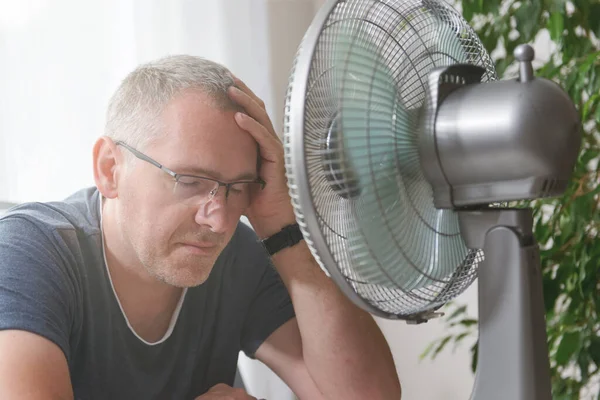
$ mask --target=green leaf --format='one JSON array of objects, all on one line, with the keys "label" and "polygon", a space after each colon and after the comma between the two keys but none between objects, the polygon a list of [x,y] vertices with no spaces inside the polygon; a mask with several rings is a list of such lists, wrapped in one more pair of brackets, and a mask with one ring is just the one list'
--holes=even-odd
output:
[{"label": "green leaf", "polygon": [[577,98],[581,95],[578,91],[578,84],[579,74],[575,73],[570,73],[566,78],[564,83],[563,84],[564,89],[569,93],[573,101],[576,103],[578,102]]},{"label": "green leaf", "polygon": [[587,120],[589,116],[589,112],[599,105],[600,94],[596,93],[591,96],[584,104],[584,106],[581,112],[581,117],[583,121]]},{"label": "green leaf", "polygon": [[420,360],[422,360],[428,356],[431,353],[433,349],[436,344],[436,342],[431,342],[419,356]]},{"label": "green leaf", "polygon": [[491,22],[486,22],[479,32],[479,36],[486,50],[490,53],[494,51],[498,45],[499,37],[498,33],[496,31],[494,24]]},{"label": "green leaf", "polygon": [[[600,66],[595,64],[590,68],[589,75],[589,92],[592,93],[600,93]],[[600,52],[597,52],[597,57],[600,58]]]},{"label": "green leaf", "polygon": [[587,15],[588,19],[588,23],[591,30],[593,31],[597,38],[600,38],[600,3],[595,3],[590,6],[590,10]]},{"label": "green leaf", "polygon": [[467,313],[466,312],[467,307],[468,306],[464,305],[455,310],[447,319],[449,321],[453,320],[455,318],[461,314]]},{"label": "green leaf", "polygon": [[462,0],[462,14],[465,19],[467,22],[471,22],[473,16],[475,11],[471,1],[467,0]]},{"label": "green leaf", "polygon": [[457,351],[456,350],[461,344],[464,339],[468,337],[475,336],[473,331],[465,331],[455,336],[454,341],[453,352]]},{"label": "green leaf", "polygon": [[552,79],[556,77],[559,73],[562,67],[562,64],[556,64],[551,60],[545,64],[540,68],[536,71],[536,75],[542,77],[549,79]]},{"label": "green leaf", "polygon": [[482,13],[487,14],[498,14],[501,3],[501,0],[484,0],[486,1],[481,0],[480,3],[481,3]]},{"label": "green leaf", "polygon": [[600,368],[600,337],[596,336],[592,336],[591,343],[589,347],[589,354],[594,363],[596,364],[597,368]]},{"label": "green leaf", "polygon": [[[579,162],[586,166],[587,166],[589,162],[599,157],[600,157],[600,149],[594,147],[587,149],[583,149],[579,155]],[[597,97],[600,99],[600,96]]]},{"label": "green leaf", "polygon": [[469,326],[477,325],[478,321],[475,319],[474,319],[467,318],[460,321],[454,323],[453,325],[462,325],[466,327],[471,327]]},{"label": "green leaf", "polygon": [[452,338],[452,336],[448,335],[450,336],[447,336],[440,341],[437,347],[434,351],[432,355],[432,359],[436,359],[435,358],[445,347]]},{"label": "green leaf", "polygon": [[582,375],[581,376],[581,382],[585,382],[589,380],[590,374],[589,372],[591,363],[591,359],[588,354],[584,351],[583,351],[579,353],[579,356],[577,360],[577,364]]},{"label": "green leaf", "polygon": [[497,71],[499,77],[504,77],[504,74],[506,69],[514,60],[514,55],[513,57],[511,53],[510,55],[507,55],[507,57],[499,59],[496,63],[496,67]]},{"label": "green leaf", "polygon": [[569,332],[564,334],[562,338],[556,353],[555,359],[558,365],[564,366],[573,357],[575,353],[580,347],[580,336],[579,332]]},{"label": "green leaf", "polygon": [[547,312],[554,309],[556,301],[560,293],[560,282],[556,279],[551,279],[548,277],[544,277],[543,293],[544,297],[544,304]]},{"label": "green leaf", "polygon": [[542,224],[541,221],[540,222],[536,227],[535,231],[536,235],[536,237],[539,243],[546,243],[547,240],[552,232],[546,224]]},{"label": "green leaf", "polygon": [[534,34],[540,29],[539,24],[539,19],[541,12],[541,7],[540,0],[532,0],[528,1],[523,1],[514,14],[517,24],[516,28],[522,35],[521,42],[530,42],[534,38]]},{"label": "green leaf", "polygon": [[566,1],[567,0],[551,0],[549,5],[545,4],[546,7],[553,11],[560,10],[564,8]]},{"label": "green leaf", "polygon": [[548,29],[550,33],[551,38],[556,42],[562,41],[562,37],[564,28],[564,18],[562,13],[558,11],[554,11],[556,12],[552,12],[548,21]]},{"label": "green leaf", "polygon": [[478,359],[478,340],[471,348],[472,357],[471,366],[471,371],[475,373],[476,371]]},{"label": "green leaf", "polygon": [[471,334],[471,332],[463,332],[455,337],[454,342],[457,343],[461,342],[463,339]]},{"label": "green leaf", "polygon": [[516,47],[520,44],[520,42],[512,40],[509,40],[507,36],[505,39],[506,49],[507,54],[508,54],[514,57],[514,51]]}]

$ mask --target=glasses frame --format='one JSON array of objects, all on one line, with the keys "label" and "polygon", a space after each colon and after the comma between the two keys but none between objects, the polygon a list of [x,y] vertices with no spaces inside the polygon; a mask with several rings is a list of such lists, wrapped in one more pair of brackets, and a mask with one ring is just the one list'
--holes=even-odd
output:
[{"label": "glasses frame", "polygon": [[223,182],[213,178],[202,176],[187,174],[179,174],[161,164],[150,157],[123,142],[119,140],[114,142],[116,146],[122,146],[133,154],[137,158],[147,162],[158,168],[166,173],[174,179],[177,185],[182,177],[207,180],[218,184],[216,190],[211,191],[208,201],[215,197],[221,187],[225,187],[225,198],[227,199],[232,186],[239,183],[249,183],[260,184],[261,191],[265,187],[266,183],[263,179],[259,177],[254,180],[245,180],[230,182]]}]

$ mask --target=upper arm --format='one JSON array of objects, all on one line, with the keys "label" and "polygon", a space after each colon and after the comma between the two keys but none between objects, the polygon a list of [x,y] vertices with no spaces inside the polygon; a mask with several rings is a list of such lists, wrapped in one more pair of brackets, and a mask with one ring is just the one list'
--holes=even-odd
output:
[{"label": "upper arm", "polygon": [[58,239],[31,222],[20,217],[10,217],[0,220],[0,398],[51,399],[67,399],[72,397],[68,365],[71,332],[75,305],[72,280],[68,274],[66,249],[62,251]]},{"label": "upper arm", "polygon": [[303,358],[301,337],[296,318],[292,318],[272,333],[260,346],[255,354],[256,358],[265,364],[283,380],[291,389],[299,399],[321,399],[322,395],[311,377],[305,364]]},{"label": "upper arm", "polygon": [[62,400],[73,399],[73,394],[70,382],[69,371],[64,353],[57,345],[45,338],[29,332],[16,330],[5,330],[0,332],[0,398],[5,399],[41,400],[51,399]]}]

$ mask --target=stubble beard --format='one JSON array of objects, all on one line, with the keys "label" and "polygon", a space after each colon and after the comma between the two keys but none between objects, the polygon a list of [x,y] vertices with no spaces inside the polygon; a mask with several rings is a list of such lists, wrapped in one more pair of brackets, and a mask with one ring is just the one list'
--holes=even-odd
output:
[{"label": "stubble beard", "polygon": [[182,288],[198,286],[204,283],[208,278],[222,249],[221,248],[216,256],[180,256],[175,254],[165,257],[159,257],[148,254],[140,255],[140,259],[148,274],[162,282],[172,286]]}]

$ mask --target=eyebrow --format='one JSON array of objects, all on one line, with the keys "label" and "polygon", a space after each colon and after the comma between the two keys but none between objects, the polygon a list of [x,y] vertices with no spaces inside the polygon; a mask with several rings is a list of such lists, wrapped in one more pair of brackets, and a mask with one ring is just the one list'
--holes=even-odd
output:
[{"label": "eyebrow", "polygon": [[[224,180],[222,174],[217,171],[213,170],[195,167],[187,167],[189,168],[181,167],[176,168],[178,169],[173,169],[174,171],[179,173],[182,175],[190,175],[194,176],[214,178],[220,180]],[[254,173],[245,173],[235,177],[229,182],[244,181],[253,181],[257,179],[257,175]],[[184,172],[177,172],[179,171],[186,171]]]}]

